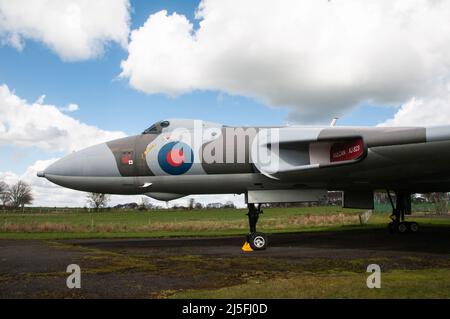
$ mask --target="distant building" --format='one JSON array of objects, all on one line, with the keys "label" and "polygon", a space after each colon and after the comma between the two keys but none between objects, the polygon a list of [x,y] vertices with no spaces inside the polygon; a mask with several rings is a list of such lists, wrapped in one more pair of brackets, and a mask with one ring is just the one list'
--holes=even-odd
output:
[{"label": "distant building", "polygon": [[206,208],[210,209],[214,209],[223,208],[223,204],[221,203],[210,203],[206,205]]},{"label": "distant building", "polygon": [[223,208],[236,208],[235,204],[231,201],[227,201],[223,206]]},{"label": "distant building", "polygon": [[412,200],[416,202],[421,203],[427,202],[429,201],[427,197],[423,194],[413,194],[412,196]]},{"label": "distant building", "polygon": [[134,202],[132,203],[119,204],[113,207],[116,209],[137,209],[139,205],[137,203]]},{"label": "distant building", "polygon": [[342,195],[343,195],[341,191],[329,191],[327,194],[328,199],[327,204],[330,205],[342,205]]}]

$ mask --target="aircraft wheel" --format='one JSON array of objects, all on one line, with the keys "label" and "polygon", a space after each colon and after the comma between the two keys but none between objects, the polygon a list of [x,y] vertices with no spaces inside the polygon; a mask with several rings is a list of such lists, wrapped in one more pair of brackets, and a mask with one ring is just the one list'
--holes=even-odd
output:
[{"label": "aircraft wheel", "polygon": [[419,224],[416,222],[410,222],[408,226],[410,232],[413,233],[417,233],[419,230]]},{"label": "aircraft wheel", "polygon": [[408,227],[407,223],[403,222],[399,222],[401,223],[398,223],[397,227],[397,231],[398,233],[402,233],[402,234],[407,232],[409,227]]},{"label": "aircraft wheel", "polygon": [[268,245],[268,241],[267,236],[263,233],[256,232],[249,235],[248,241],[250,245],[250,247],[254,250],[262,250],[266,249]]}]

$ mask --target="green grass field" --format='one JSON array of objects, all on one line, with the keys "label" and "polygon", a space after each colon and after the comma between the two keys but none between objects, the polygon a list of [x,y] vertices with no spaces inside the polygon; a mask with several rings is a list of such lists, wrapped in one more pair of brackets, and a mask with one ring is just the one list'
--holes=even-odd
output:
[{"label": "green grass field", "polygon": [[290,273],[282,274],[266,280],[253,278],[244,284],[212,290],[189,290],[172,294],[170,298],[177,299],[181,298],[186,299],[212,298],[221,299],[225,298],[240,299],[249,298],[249,291],[251,291],[251,298],[280,298],[287,299],[304,298],[308,299],[313,298],[384,298],[449,298],[450,284],[450,269],[428,269],[426,270],[394,270],[383,274],[381,289],[368,289],[365,283],[368,274],[342,271],[326,273]]},{"label": "green grass field", "polygon": [[[0,213],[0,238],[29,239],[92,238],[131,237],[145,237],[231,235],[247,233],[248,224],[245,209],[212,209],[210,210],[157,210],[147,211],[125,210],[112,210],[100,212],[73,212],[29,213]],[[358,223],[358,211],[333,207],[304,207],[306,208],[265,209],[258,225],[260,229],[268,232],[295,231],[300,229],[319,228],[324,226],[343,225],[353,225]]]},{"label": "green grass field", "polygon": [[[248,225],[245,209],[205,209],[203,210],[157,210],[147,211],[125,210],[109,210],[101,212],[76,211],[72,210],[60,212],[48,212],[40,213],[36,210],[30,213],[0,213],[0,238],[17,239],[47,239],[145,237],[192,236],[212,236],[235,235],[247,233]],[[269,233],[291,232],[315,230],[316,231],[333,229],[337,230],[358,227],[384,227],[389,220],[387,213],[375,213],[371,216],[368,225],[361,225],[359,215],[363,211],[352,209],[345,209],[335,206],[318,206],[314,207],[276,208],[265,209],[257,226],[260,230]],[[421,221],[426,223],[439,224],[447,221],[434,218]]]}]

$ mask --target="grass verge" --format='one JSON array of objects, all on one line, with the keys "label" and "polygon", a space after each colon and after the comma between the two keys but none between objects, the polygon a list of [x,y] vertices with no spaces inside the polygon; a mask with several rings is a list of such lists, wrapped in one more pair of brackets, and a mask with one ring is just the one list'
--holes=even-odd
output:
[{"label": "grass verge", "polygon": [[369,289],[366,285],[367,274],[363,273],[344,272],[324,273],[317,274],[311,273],[304,273],[300,274],[294,273],[280,274],[268,279],[251,279],[247,283],[213,290],[208,289],[198,290],[189,290],[175,293],[168,297],[176,299],[181,298],[193,299],[210,298],[234,298],[238,299],[255,298],[371,298],[449,298],[450,284],[450,269],[427,269],[423,270],[395,270],[382,274],[381,289]]}]

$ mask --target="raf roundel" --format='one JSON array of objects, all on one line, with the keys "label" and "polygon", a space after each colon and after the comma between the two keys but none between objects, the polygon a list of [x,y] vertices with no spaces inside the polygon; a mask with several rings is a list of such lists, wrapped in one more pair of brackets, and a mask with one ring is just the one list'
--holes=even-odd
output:
[{"label": "raf roundel", "polygon": [[185,173],[192,167],[193,161],[193,152],[191,148],[186,144],[181,142],[170,142],[163,146],[160,150],[158,154],[158,161],[159,165],[163,171],[171,175],[180,175]]}]

